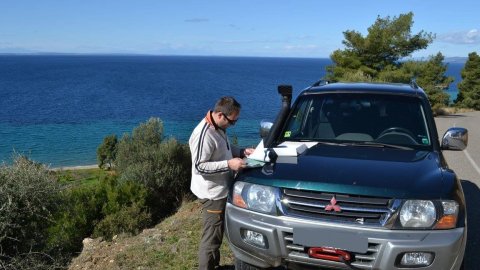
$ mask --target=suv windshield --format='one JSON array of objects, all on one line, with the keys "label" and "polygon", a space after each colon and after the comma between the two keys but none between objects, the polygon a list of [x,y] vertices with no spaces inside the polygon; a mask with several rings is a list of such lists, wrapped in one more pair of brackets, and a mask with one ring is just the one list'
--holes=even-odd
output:
[{"label": "suv windshield", "polygon": [[364,143],[370,145],[397,145],[415,148],[421,146],[425,147],[431,145],[431,140],[428,131],[425,114],[420,100],[414,97],[394,95],[342,93],[338,94],[315,94],[300,96],[280,136],[280,141],[296,141],[300,140],[323,141],[338,143]]}]

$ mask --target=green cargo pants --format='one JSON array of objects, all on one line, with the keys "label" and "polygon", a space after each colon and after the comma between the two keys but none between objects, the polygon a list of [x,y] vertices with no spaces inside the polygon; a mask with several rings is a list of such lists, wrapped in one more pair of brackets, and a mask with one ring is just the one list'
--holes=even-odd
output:
[{"label": "green cargo pants", "polygon": [[202,203],[203,229],[201,242],[199,248],[199,270],[213,270],[220,262],[220,245],[221,247],[224,231],[224,215],[226,203],[226,198],[218,200],[210,200],[204,199],[199,201]]}]

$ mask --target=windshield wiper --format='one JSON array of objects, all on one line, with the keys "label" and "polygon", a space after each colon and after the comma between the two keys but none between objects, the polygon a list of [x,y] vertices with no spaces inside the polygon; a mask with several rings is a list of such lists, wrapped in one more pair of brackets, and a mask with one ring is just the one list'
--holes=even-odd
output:
[{"label": "windshield wiper", "polygon": [[315,142],[322,145],[339,146],[350,146],[369,147],[373,147],[388,148],[406,150],[415,150],[412,147],[396,145],[370,141],[338,141],[340,142],[332,141],[323,141],[304,139],[298,139],[296,140],[291,140],[289,141],[304,142]]},{"label": "windshield wiper", "polygon": [[324,145],[339,146],[346,146],[350,145],[343,142],[327,141],[321,141],[309,139],[297,139],[295,140],[290,140],[288,141],[301,142],[313,142]]},{"label": "windshield wiper", "polygon": [[348,146],[349,144],[343,142],[339,142],[323,141],[317,141],[318,144],[326,145],[335,146]]},{"label": "windshield wiper", "polygon": [[358,142],[350,143],[347,145],[357,146],[376,147],[389,148],[405,150],[413,150],[413,148],[406,146],[395,145],[391,144],[387,144],[383,143],[366,141],[367,142]]}]

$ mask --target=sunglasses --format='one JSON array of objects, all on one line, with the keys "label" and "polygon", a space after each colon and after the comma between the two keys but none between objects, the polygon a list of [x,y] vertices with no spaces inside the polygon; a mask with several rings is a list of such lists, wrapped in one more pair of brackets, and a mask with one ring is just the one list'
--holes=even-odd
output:
[{"label": "sunglasses", "polygon": [[235,125],[238,120],[239,119],[233,120],[228,118],[226,114],[222,113],[223,115],[230,125],[233,125],[231,126]]}]

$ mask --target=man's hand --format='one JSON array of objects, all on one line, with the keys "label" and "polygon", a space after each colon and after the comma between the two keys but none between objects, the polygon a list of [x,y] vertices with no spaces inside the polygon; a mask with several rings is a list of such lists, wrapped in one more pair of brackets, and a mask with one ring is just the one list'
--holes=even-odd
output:
[{"label": "man's hand", "polygon": [[248,148],[244,149],[244,155],[248,157],[250,155],[254,152],[255,149],[253,148]]},{"label": "man's hand", "polygon": [[229,160],[228,161],[228,167],[233,170],[235,171],[239,171],[241,169],[246,167],[246,165],[244,161],[240,158],[233,158]]}]

